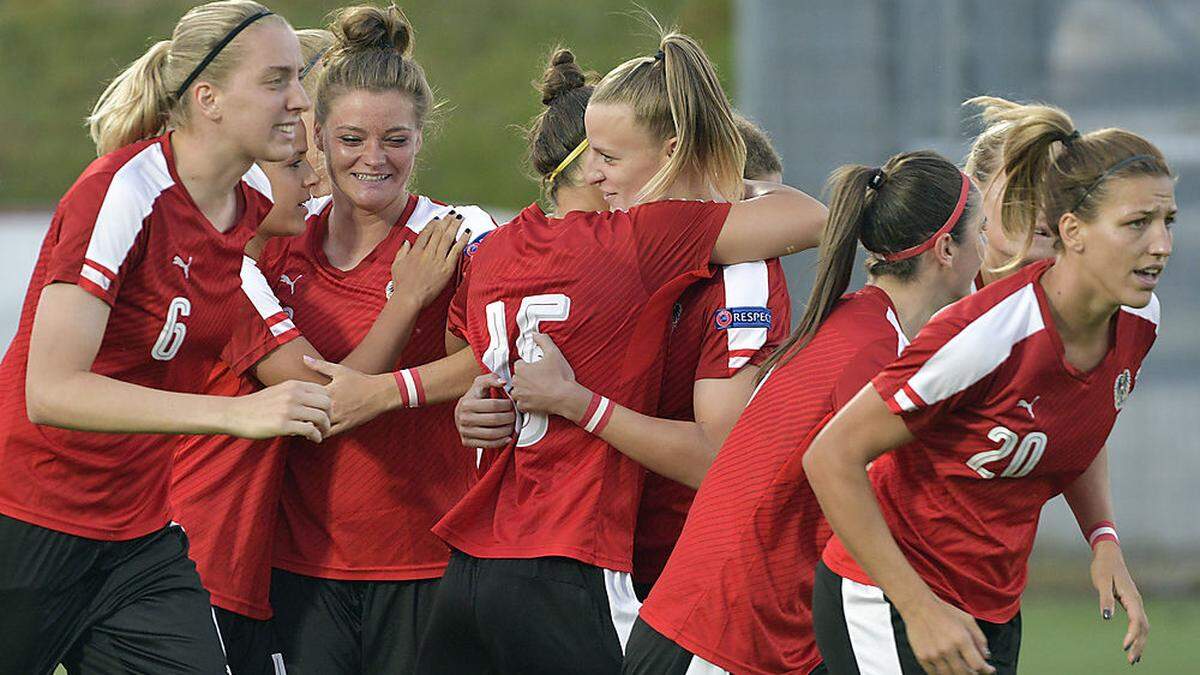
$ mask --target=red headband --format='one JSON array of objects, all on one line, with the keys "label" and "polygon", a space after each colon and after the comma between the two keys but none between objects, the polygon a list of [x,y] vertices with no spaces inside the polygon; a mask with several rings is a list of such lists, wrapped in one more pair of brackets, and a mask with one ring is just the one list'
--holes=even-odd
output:
[{"label": "red headband", "polygon": [[932,248],[941,235],[951,232],[959,220],[964,210],[970,191],[970,178],[964,173],[960,172],[962,181],[960,193],[956,206],[943,226],[922,243],[896,252],[875,254],[885,262],[894,262],[911,258],[919,255]]}]

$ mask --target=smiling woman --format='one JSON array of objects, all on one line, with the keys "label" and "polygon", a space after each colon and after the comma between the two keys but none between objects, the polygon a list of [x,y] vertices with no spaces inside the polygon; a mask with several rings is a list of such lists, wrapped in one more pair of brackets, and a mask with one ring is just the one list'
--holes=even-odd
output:
[{"label": "smiling woman", "polygon": [[[327,429],[329,399],[317,385],[290,383],[242,396],[202,396],[206,375],[226,358],[230,367],[275,339],[266,317],[253,310],[240,275],[244,245],[270,207],[268,186],[253,162],[288,158],[301,112],[310,106],[296,76],[301,65],[298,44],[288,23],[256,2],[232,0],[196,6],[180,19],[170,40],[161,41],[119,75],[101,96],[89,121],[100,157],[87,168],[58,204],[32,277],[15,340],[0,367],[0,399],[5,400],[0,445],[0,559],[0,632],[9,637],[0,661],[2,672],[47,672],[60,660],[73,671],[222,672],[226,665],[207,598],[187,553],[186,535],[170,521],[167,499],[171,444],[154,434],[227,434],[257,439],[292,434],[319,440]],[[127,641],[105,638],[115,633],[137,636]],[[245,336],[235,336],[235,325],[249,329]]]}]

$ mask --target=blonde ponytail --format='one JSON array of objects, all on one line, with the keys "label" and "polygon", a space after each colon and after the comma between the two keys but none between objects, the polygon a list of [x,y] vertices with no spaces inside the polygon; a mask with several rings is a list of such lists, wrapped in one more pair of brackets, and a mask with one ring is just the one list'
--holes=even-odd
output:
[{"label": "blonde ponytail", "polygon": [[97,155],[102,155],[128,144],[157,135],[165,128],[173,103],[170,89],[165,80],[165,70],[172,44],[169,39],[156,43],[143,55],[131,64],[108,85],[97,101],[87,121],[91,137],[96,146]]}]

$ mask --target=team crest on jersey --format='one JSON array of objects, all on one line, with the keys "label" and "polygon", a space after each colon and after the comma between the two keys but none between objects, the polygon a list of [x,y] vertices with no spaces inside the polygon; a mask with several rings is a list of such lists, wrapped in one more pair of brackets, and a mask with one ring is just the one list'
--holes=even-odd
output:
[{"label": "team crest on jersey", "polygon": [[390,280],[385,287],[385,298],[389,300],[392,296],[395,290],[395,285],[394,280]]},{"label": "team crest on jersey", "polygon": [[465,247],[463,252],[466,257],[472,257],[478,250],[483,241],[493,230],[488,230],[477,237],[473,240]]},{"label": "team crest on jersey", "polygon": [[1120,410],[1128,399],[1131,392],[1132,384],[1132,378],[1129,370],[1125,368],[1116,378],[1114,384],[1114,403],[1116,410]]},{"label": "team crest on jersey", "polygon": [[770,328],[772,324],[772,311],[766,307],[730,307],[717,309],[714,315],[714,325],[717,330],[725,330],[733,328]]}]

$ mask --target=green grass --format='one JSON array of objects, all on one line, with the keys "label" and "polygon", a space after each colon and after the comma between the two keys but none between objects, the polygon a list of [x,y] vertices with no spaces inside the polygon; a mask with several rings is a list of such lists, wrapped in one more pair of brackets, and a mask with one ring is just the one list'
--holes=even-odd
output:
[{"label": "green grass", "polygon": [[1150,638],[1141,662],[1132,668],[1126,663],[1120,646],[1128,624],[1120,609],[1110,622],[1102,621],[1095,598],[1079,594],[1029,593],[1023,605],[1023,635],[1019,671],[1034,674],[1094,675],[1123,673],[1171,675],[1200,672],[1200,664],[1195,649],[1200,640],[1200,598],[1178,598],[1152,597],[1147,599],[1147,610],[1151,625]]}]

